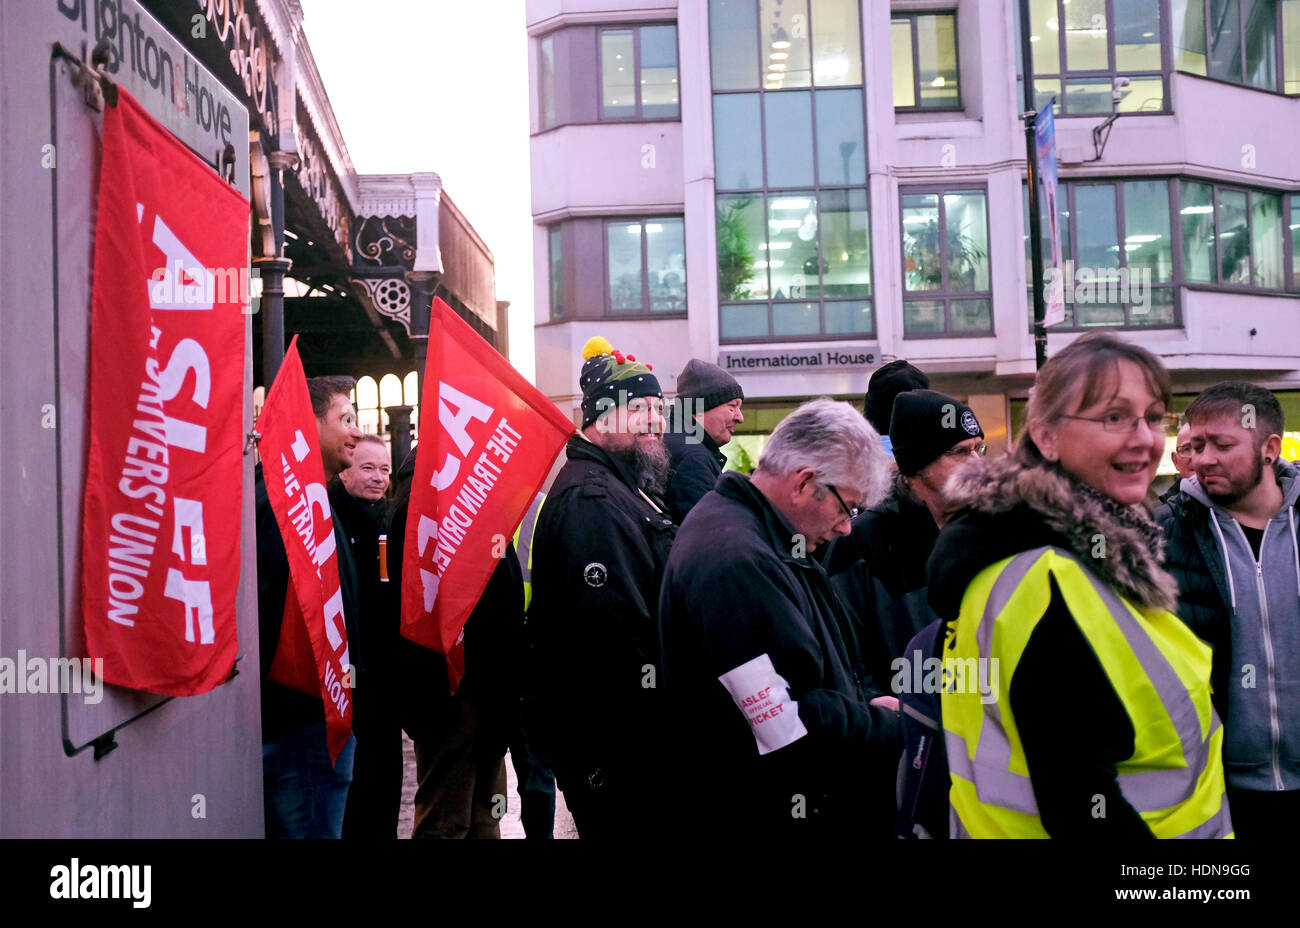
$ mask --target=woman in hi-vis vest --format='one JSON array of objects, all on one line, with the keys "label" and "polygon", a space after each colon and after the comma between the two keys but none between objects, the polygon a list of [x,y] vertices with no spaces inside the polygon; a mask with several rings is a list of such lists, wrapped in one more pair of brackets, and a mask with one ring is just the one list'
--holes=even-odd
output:
[{"label": "woman in hi-vis vest", "polygon": [[1211,651],[1176,617],[1177,584],[1161,567],[1163,539],[1151,516],[1151,485],[1169,433],[1170,377],[1154,355],[1107,332],[1086,334],[1051,358],[1039,373],[1027,407],[1025,432],[1011,456],[973,462],[953,478],[950,496],[966,509],[943,530],[929,563],[931,604],[948,623],[943,651],[942,718],[949,770],[951,837],[1228,837],[1231,831],[1221,758],[1222,729],[1210,700]]}]

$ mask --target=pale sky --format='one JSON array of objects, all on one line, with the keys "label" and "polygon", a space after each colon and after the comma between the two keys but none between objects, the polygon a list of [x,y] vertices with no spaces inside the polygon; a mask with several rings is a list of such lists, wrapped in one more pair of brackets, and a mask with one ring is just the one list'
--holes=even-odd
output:
[{"label": "pale sky", "polygon": [[524,0],[363,0],[302,0],[303,26],[352,160],[358,173],[399,173],[434,171],[440,175],[445,189],[490,248],[495,258],[497,299],[511,301],[509,328],[511,361],[530,381],[534,380],[532,238],[529,168],[529,87]]}]

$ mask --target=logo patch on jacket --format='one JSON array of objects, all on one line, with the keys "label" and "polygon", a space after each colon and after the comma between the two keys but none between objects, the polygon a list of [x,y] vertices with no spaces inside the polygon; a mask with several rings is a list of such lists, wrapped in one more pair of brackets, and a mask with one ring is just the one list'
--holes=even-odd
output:
[{"label": "logo patch on jacket", "polygon": [[607,568],[601,563],[597,562],[593,562],[584,567],[584,579],[587,584],[594,588],[602,587],[607,582]]}]

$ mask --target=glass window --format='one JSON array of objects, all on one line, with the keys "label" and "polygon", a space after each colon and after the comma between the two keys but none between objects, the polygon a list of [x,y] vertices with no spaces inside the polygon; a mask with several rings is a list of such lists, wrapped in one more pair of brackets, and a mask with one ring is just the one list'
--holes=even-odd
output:
[{"label": "glass window", "polygon": [[715,180],[717,189],[754,189],[763,187],[763,152],[759,94],[720,94],[713,97],[714,123]]},{"label": "glass window", "polygon": [[1291,205],[1290,210],[1289,230],[1291,242],[1292,274],[1292,287],[1300,290],[1300,195],[1293,194],[1290,198]]},{"label": "glass window", "polygon": [[865,122],[859,0],[710,0],[710,47],[712,56],[717,248],[721,337],[724,341],[863,337],[873,332]]},{"label": "glass window", "polygon": [[1204,0],[1171,0],[1171,28],[1174,56],[1174,69],[1200,75],[1207,74]]},{"label": "glass window", "polygon": [[619,222],[606,225],[607,241],[607,259],[609,290],[609,310],[614,311],[639,311],[643,310],[642,295],[642,230],[640,222],[628,223]]},{"label": "glass window", "polygon": [[604,118],[635,117],[637,110],[637,103],[634,82],[635,68],[633,31],[629,30],[606,30],[601,33],[602,85],[602,114]]},{"label": "glass window", "polygon": [[[1161,0],[1030,0],[1030,37],[1036,102],[1040,107],[1056,96],[1058,113],[1065,115],[1109,114],[1114,108],[1123,113],[1164,112],[1165,102],[1160,14]],[[1117,108],[1111,99],[1115,78],[1122,76],[1129,78]],[[1175,17],[1175,31],[1180,23]]]},{"label": "glass window", "polygon": [[946,229],[946,246],[948,253],[948,287],[954,291],[989,291],[987,198],[983,191],[944,194],[943,198]]},{"label": "glass window", "polygon": [[[1098,326],[1172,326],[1177,324],[1170,224],[1170,184],[1166,179],[1062,183],[1059,191],[1066,318],[1057,328],[1074,329]],[[1027,298],[1032,329],[1032,292]],[[1032,287],[1030,270],[1026,270],[1026,282]]]},{"label": "glass window", "polygon": [[1164,283],[1171,281],[1173,274],[1168,185],[1165,180],[1125,182],[1123,186],[1125,232],[1125,258],[1130,271],[1144,269],[1149,273],[1153,282]]},{"label": "glass window", "polygon": [[[1261,89],[1291,93],[1300,92],[1300,6],[1296,0],[1171,0],[1175,68]],[[1282,49],[1279,63],[1279,43]]]},{"label": "glass window", "polygon": [[686,276],[683,221],[679,216],[639,220],[611,220],[606,225],[606,263],[609,289],[608,308],[611,313],[628,312],[686,313]]},{"label": "glass window", "polygon": [[861,46],[859,23],[859,0],[812,0],[811,5],[813,32],[813,77],[817,86],[824,87],[862,84]]},{"label": "glass window", "polygon": [[1115,65],[1117,71],[1159,71],[1162,66],[1161,48],[1160,7],[1159,0],[1114,0],[1115,29]]},{"label": "glass window", "polygon": [[1180,219],[1184,277],[1190,282],[1214,282],[1214,220],[1213,188],[1205,184],[1184,180],[1180,184]]},{"label": "glass window", "polygon": [[761,195],[753,196],[722,196],[718,198],[716,224],[718,251],[718,272],[720,299],[727,300],[767,299],[770,293],[767,275],[768,271],[764,200]]},{"label": "glass window", "polygon": [[906,18],[891,20],[891,38],[894,103],[895,108],[913,108],[916,103],[913,68],[912,35],[912,21]]},{"label": "glass window", "polygon": [[549,241],[549,266],[550,308],[551,318],[556,319],[564,316],[563,293],[563,281],[562,242],[561,225],[550,226],[548,235]]},{"label": "glass window", "polygon": [[939,299],[905,302],[905,336],[944,334],[992,334],[987,196],[984,190],[902,192],[901,201],[905,291],[934,293]]},{"label": "glass window", "polygon": [[870,294],[871,266],[866,191],[862,189],[822,191],[820,200],[820,223],[823,270],[822,279],[822,292],[824,296],[866,296]]},{"label": "glass window", "polygon": [[666,312],[677,313],[686,312],[684,222],[679,218],[666,218],[645,223],[645,231],[650,308],[652,312]]},{"label": "glass window", "polygon": [[1097,71],[1109,69],[1107,34],[1106,0],[1073,0],[1063,5],[1063,29],[1066,46],[1066,63],[1068,71]]},{"label": "glass window", "polygon": [[1283,92],[1289,94],[1300,94],[1300,0],[1281,0],[1283,87]]},{"label": "glass window", "polygon": [[1278,16],[1276,0],[1241,0],[1241,17],[1244,25],[1245,67],[1245,83],[1251,86],[1271,90],[1278,90],[1278,77],[1276,64]]},{"label": "glass window", "polygon": [[773,300],[804,299],[819,296],[818,222],[816,197],[810,193],[796,195],[771,195],[768,202],[768,230],[767,259]]},{"label": "glass window", "polygon": [[1251,267],[1250,244],[1247,222],[1247,194],[1241,191],[1219,190],[1216,217],[1218,230],[1217,239],[1220,262],[1220,282],[1247,285],[1251,284]]},{"label": "glass window", "polygon": [[820,322],[817,303],[774,303],[773,308],[773,334],[777,336],[807,336],[820,334]]},{"label": "glass window", "polygon": [[654,119],[677,118],[679,111],[676,25],[663,25],[600,30],[602,119]]},{"label": "glass window", "polygon": [[761,338],[768,336],[768,304],[721,305],[721,318],[720,336],[725,339]]},{"label": "glass window", "polygon": [[646,118],[675,118],[679,112],[677,44],[676,26],[647,26],[640,29],[640,86],[642,105],[642,115]]},{"label": "glass window", "polygon": [[758,23],[755,13],[754,0],[710,0],[709,8],[710,26],[710,56],[712,87],[714,91],[758,89]]},{"label": "glass window", "polygon": [[1254,273],[1251,286],[1277,290],[1284,287],[1283,247],[1282,199],[1280,195],[1252,191],[1250,195],[1251,219],[1251,252],[1253,257]]},{"label": "glass window", "polygon": [[818,91],[816,97],[818,168],[818,182],[823,185],[861,185],[866,183],[866,163],[863,124],[862,91],[857,89]]},{"label": "glass window", "polygon": [[541,98],[540,113],[540,122],[542,130],[552,127],[556,124],[554,37],[548,36],[541,40],[540,83]]},{"label": "glass window", "polygon": [[807,92],[764,94],[765,145],[768,187],[810,186],[814,185],[811,109],[811,94]]},{"label": "glass window", "polygon": [[874,331],[871,304],[866,301],[829,301],[825,303],[826,334],[867,334]]},{"label": "glass window", "polygon": [[895,109],[960,109],[960,103],[955,12],[895,15],[891,23],[891,44],[893,56]]},{"label": "glass window", "polygon": [[766,89],[803,88],[811,85],[808,7],[807,0],[760,0],[759,9],[763,55],[764,83]]}]

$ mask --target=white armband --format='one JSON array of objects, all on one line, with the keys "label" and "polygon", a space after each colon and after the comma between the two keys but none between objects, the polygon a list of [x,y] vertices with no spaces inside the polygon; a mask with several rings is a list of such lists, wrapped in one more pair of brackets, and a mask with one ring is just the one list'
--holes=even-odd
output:
[{"label": "white armband", "polygon": [[757,744],[759,754],[764,755],[793,743],[808,733],[798,714],[798,704],[790,698],[787,681],[776,672],[769,655],[765,653],[718,677],[748,722]]}]

